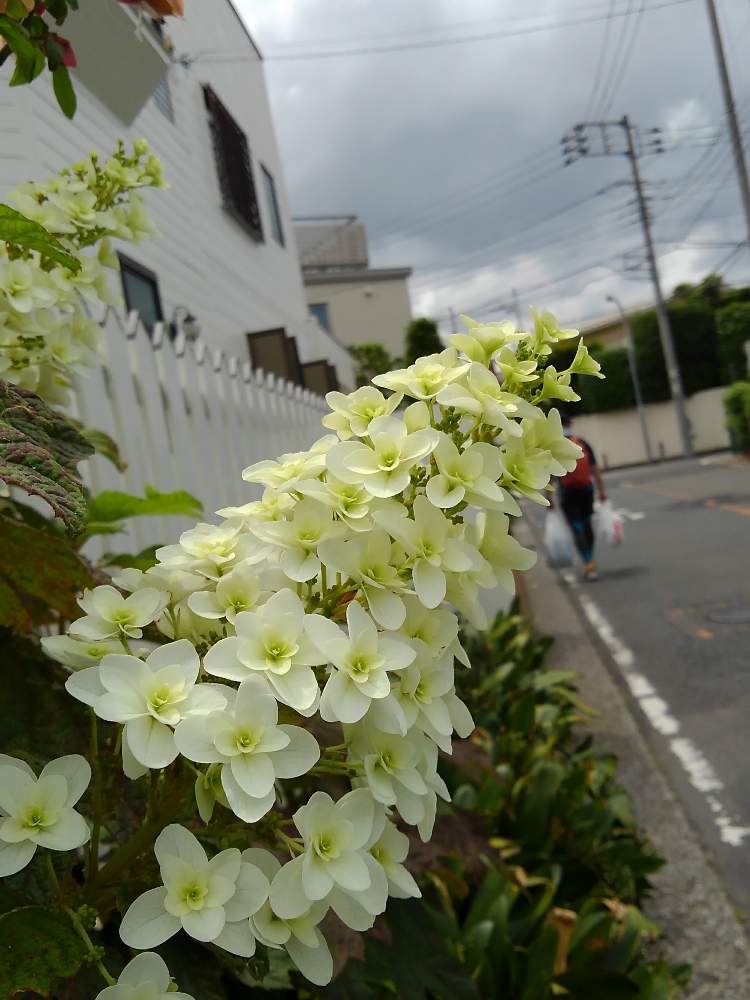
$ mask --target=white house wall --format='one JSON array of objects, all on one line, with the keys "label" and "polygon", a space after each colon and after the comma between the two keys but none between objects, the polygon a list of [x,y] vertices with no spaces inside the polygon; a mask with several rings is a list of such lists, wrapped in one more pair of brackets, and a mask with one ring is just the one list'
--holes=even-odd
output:
[{"label": "white house wall", "polygon": [[[0,199],[26,178],[41,179],[92,150],[110,151],[118,138],[145,137],[163,161],[170,190],[147,193],[148,208],[161,234],[137,247],[122,247],[130,257],[156,273],[166,321],[178,304],[193,312],[214,345],[240,357],[248,357],[245,333],[282,326],[297,340],[301,361],[320,359],[322,345],[344,384],[351,384],[351,363],[345,351],[310,325],[282,169],[265,83],[263,65],[228,0],[195,0],[188,4],[185,20],[170,19],[165,29],[174,41],[176,55],[210,52],[241,57],[236,61],[222,63],[201,58],[187,68],[174,64],[167,70],[175,116],[173,124],[150,99],[129,129],[98,100],[78,84],[78,111],[72,123],[57,109],[48,73],[29,86],[10,89],[6,84],[9,66],[0,75]],[[207,113],[201,88],[207,82],[247,135],[264,232],[264,242],[256,243],[223,209]],[[260,165],[265,165],[275,180],[285,242],[283,248],[274,240]]]}]

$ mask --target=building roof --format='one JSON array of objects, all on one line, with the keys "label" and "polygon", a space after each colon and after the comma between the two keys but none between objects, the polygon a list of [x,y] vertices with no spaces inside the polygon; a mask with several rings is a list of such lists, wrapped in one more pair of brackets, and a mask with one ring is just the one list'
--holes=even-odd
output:
[{"label": "building roof", "polygon": [[301,266],[305,268],[366,268],[369,263],[367,240],[364,225],[354,216],[334,216],[332,217],[299,217],[294,219],[296,236]]},{"label": "building roof", "polygon": [[[605,330],[621,325],[622,321],[619,311],[615,311],[587,323],[580,328],[581,335],[585,337],[590,337]],[[626,318],[632,318],[637,315],[654,307],[652,302],[642,303],[636,306],[630,306],[624,309]]]},{"label": "building roof", "polygon": [[259,58],[262,62],[263,56],[257,44],[253,38],[247,26],[239,12],[233,0],[227,0],[227,2],[234,13],[251,45]]},{"label": "building roof", "polygon": [[354,269],[323,269],[319,270],[303,268],[303,281],[306,286],[345,283],[389,281],[398,280],[406,280],[412,273],[412,268],[405,267],[372,268],[365,267]]}]

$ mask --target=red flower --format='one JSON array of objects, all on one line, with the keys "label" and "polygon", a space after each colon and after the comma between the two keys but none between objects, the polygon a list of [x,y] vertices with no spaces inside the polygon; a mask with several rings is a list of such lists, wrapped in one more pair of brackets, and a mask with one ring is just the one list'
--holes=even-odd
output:
[{"label": "red flower", "polygon": [[68,40],[57,34],[53,34],[54,41],[59,45],[63,52],[62,63],[65,67],[72,68],[77,66],[77,59],[72,46]]}]

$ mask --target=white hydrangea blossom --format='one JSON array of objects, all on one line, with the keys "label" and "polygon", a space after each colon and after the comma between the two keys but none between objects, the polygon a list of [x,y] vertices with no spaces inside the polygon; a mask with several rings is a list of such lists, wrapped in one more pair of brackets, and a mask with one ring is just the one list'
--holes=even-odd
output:
[{"label": "white hydrangea blossom", "polygon": [[84,817],[73,808],[85,791],[91,778],[91,770],[87,761],[79,755],[69,755],[50,762],[43,769],[38,778],[25,762],[0,753],[0,876],[9,876],[21,870],[30,862],[38,847],[59,851],[71,851],[81,846],[89,840],[89,829]]},{"label": "white hydrangea blossom", "polygon": [[92,154],[45,183],[24,183],[10,198],[12,205],[23,215],[46,228],[81,265],[76,273],[34,250],[21,250],[0,240],[0,377],[34,392],[54,405],[68,402],[72,372],[95,364],[100,341],[100,327],[87,313],[86,305],[116,304],[119,300],[109,287],[107,272],[120,266],[108,240],[112,238],[138,242],[155,232],[136,189],[164,186],[161,163],[149,153],[147,142],[137,139],[130,154],[121,142],[112,157],[106,160]]},{"label": "white hydrangea blossom", "polygon": [[124,968],[115,984],[107,986],[97,995],[96,1000],[195,1000],[189,994],[173,990],[169,971],[163,959],[154,952],[142,952],[134,957]]},{"label": "white hydrangea blossom", "polygon": [[[453,736],[469,737],[474,722],[455,690],[455,661],[470,666],[459,640],[458,612],[480,627],[486,622],[479,591],[500,586],[513,592],[513,572],[531,567],[535,556],[512,537],[511,520],[521,514],[518,498],[545,505],[551,477],[573,469],[581,451],[563,435],[558,413],[539,406],[548,398],[569,398],[572,375],[599,373],[581,344],[572,367],[558,373],[552,365],[554,344],[571,336],[543,313],[529,332],[508,323],[468,324],[442,352],[374,380],[391,395],[372,387],[328,395],[332,413],[322,421],[334,434],[321,438],[308,450],[253,464],[242,477],[257,488],[256,497],[222,509],[218,524],[200,524],[157,552],[154,567],[120,572],[114,587],[97,587],[81,600],[86,616],[71,626],[69,636],[47,640],[46,650],[69,668],[68,690],[103,718],[121,726],[125,773],[134,779],[151,768],[194,781],[197,812],[208,826],[232,813],[247,825],[248,850],[209,857],[190,833],[171,825],[156,842],[163,883],[138,898],[123,920],[122,938],[137,949],[154,946],[180,929],[237,954],[252,954],[256,939],[271,948],[284,948],[302,973],[319,985],[330,980],[333,962],[319,925],[329,909],[351,927],[364,932],[385,909],[388,896],[420,895],[407,866],[408,839],[396,823],[414,827],[424,841],[431,837],[439,803],[450,799],[438,769],[438,751],[450,753]],[[347,779],[352,789],[337,799],[318,789],[306,801],[285,782],[328,774]],[[30,294],[19,273],[13,293],[25,308]],[[161,644],[153,651],[130,648],[141,635]],[[261,843],[289,855],[285,864],[261,847]],[[294,803],[292,820],[277,807]]]}]

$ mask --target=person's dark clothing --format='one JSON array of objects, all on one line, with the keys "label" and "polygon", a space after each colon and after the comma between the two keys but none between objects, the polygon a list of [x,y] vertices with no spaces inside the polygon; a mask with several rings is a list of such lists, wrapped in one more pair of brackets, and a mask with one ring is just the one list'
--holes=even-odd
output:
[{"label": "person's dark clothing", "polygon": [[594,539],[592,521],[594,502],[594,486],[589,473],[581,482],[581,467],[587,469],[596,465],[596,458],[590,445],[582,439],[573,436],[572,439],[584,449],[586,455],[580,461],[575,473],[570,478],[575,480],[575,485],[565,485],[564,479],[560,484],[560,507],[572,531],[576,547],[583,562],[588,563],[593,559]]}]

